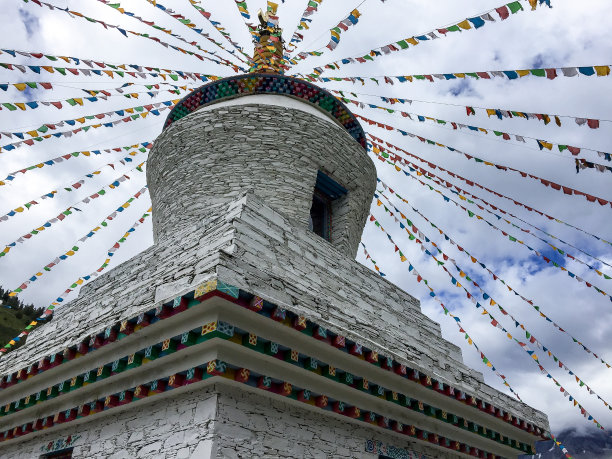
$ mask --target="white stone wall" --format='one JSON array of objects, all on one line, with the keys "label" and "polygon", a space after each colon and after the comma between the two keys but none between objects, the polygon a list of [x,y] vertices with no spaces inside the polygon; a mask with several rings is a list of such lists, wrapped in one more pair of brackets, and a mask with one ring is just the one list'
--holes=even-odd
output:
[{"label": "white stone wall", "polygon": [[477,395],[487,402],[504,407],[517,416],[547,428],[546,415],[484,384],[481,374],[465,366],[462,361],[460,349],[442,338],[439,325],[421,313],[418,300],[342,253],[326,241],[308,230],[293,227],[290,220],[267,206],[256,196],[248,195],[218,209],[221,216],[205,226],[179,229],[173,244],[152,247],[84,287],[78,299],[59,309],[53,321],[34,331],[25,345],[0,359],[0,374],[19,369],[67,346],[81,341],[91,333],[154,306],[156,291],[167,293],[166,299],[185,291],[205,277],[214,275],[227,282],[307,317],[317,323],[380,351],[455,387]]},{"label": "white stone wall", "polygon": [[0,459],[28,459],[37,458],[44,454],[42,449],[50,442],[65,438],[70,435],[78,437],[74,443],[73,458],[141,459],[188,459],[206,459],[211,456],[205,452],[211,451],[212,432],[217,414],[217,394],[213,387],[185,393],[175,397],[156,400],[146,403],[129,404],[129,410],[114,414],[93,415],[83,424],[69,424],[65,427],[18,443],[0,448]]},{"label": "white stone wall", "polygon": [[71,436],[75,437],[73,455],[75,459],[105,458],[110,459],[198,459],[221,458],[233,459],[278,458],[354,458],[375,459],[379,455],[366,452],[366,440],[373,440],[437,458],[456,458],[460,456],[447,450],[437,449],[433,454],[431,449],[401,435],[390,434],[375,427],[365,426],[342,419],[323,419],[321,414],[282,400],[270,399],[266,394],[246,392],[226,383],[218,383],[213,386],[154,401],[150,403],[130,405],[130,409],[119,413],[88,418],[86,423],[67,426],[0,449],[0,459],[35,459],[44,454],[43,449],[48,443]]}]

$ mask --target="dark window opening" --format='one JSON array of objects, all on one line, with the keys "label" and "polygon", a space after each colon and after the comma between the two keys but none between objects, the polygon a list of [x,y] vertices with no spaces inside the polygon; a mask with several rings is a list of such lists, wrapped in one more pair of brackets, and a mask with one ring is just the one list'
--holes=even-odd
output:
[{"label": "dark window opening", "polygon": [[332,179],[318,170],[317,179],[313,196],[313,201],[310,212],[310,230],[327,240],[331,242],[332,230],[332,202],[347,194],[347,190]]},{"label": "dark window opening", "polygon": [[315,191],[312,206],[310,212],[310,221],[311,225],[310,230],[327,240],[331,240],[331,201],[324,195]]},{"label": "dark window opening", "polygon": [[68,449],[64,449],[57,451],[45,454],[41,456],[41,459],[70,459],[74,456],[72,456],[73,448],[66,448]]}]

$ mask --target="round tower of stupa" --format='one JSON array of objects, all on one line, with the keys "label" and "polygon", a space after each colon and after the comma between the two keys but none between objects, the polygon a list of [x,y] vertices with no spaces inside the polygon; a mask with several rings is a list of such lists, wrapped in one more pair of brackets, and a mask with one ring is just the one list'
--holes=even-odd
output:
[{"label": "round tower of stupa", "polygon": [[300,227],[314,231],[349,256],[355,256],[376,184],[376,170],[366,151],[366,142],[363,130],[348,108],[328,92],[308,82],[276,73],[249,73],[214,81],[194,91],[174,107],[149,156],[147,175],[153,206],[154,237],[157,244],[176,232],[176,228],[186,225],[203,225],[212,218],[221,214],[229,202],[245,192],[252,192]]}]

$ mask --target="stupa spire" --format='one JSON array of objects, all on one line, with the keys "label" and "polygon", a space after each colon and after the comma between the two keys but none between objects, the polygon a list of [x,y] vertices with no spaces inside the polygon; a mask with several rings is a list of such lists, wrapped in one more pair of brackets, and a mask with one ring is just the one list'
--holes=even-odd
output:
[{"label": "stupa spire", "polygon": [[259,23],[254,34],[254,50],[253,63],[250,72],[263,73],[284,73],[284,41],[282,37],[282,30],[278,25],[278,16],[275,14],[279,4],[268,1],[267,10],[265,13],[260,9],[258,12]]}]

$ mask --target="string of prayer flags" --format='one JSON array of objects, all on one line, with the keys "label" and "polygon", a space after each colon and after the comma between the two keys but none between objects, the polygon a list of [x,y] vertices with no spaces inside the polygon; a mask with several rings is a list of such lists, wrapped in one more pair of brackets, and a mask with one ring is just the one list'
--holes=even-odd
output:
[{"label": "string of prayer flags", "polygon": [[588,202],[597,202],[602,206],[609,205],[612,209],[612,201],[607,200],[593,195],[588,194],[570,187],[562,185],[557,183],[509,166],[505,166],[490,162],[466,153],[458,149],[417,135],[371,119],[355,114],[355,116],[372,126],[376,126],[388,130],[394,130],[401,133],[402,135],[417,139],[423,143],[436,146],[463,156],[467,159],[486,166],[493,167],[500,171],[518,173],[523,179],[528,177],[541,183],[547,187],[551,187],[553,190],[562,192],[567,195],[584,196]]},{"label": "string of prayer flags", "polygon": [[[501,220],[523,232],[530,234],[546,244],[556,252],[582,264],[595,271],[598,275],[610,280],[612,278],[599,270],[578,259],[558,248],[546,240],[541,238],[528,230],[495,213],[498,211],[503,214],[507,214],[526,223],[545,234],[577,250],[595,260],[611,268],[612,266],[606,262],[571,244],[566,242],[559,238],[542,230],[535,226],[505,211],[498,207],[494,206],[483,200],[481,201],[495,210],[492,212],[477,204],[459,193],[462,190],[454,185],[440,178],[433,173],[395,154],[394,161],[398,161],[408,167],[416,169],[426,178],[448,189],[459,197],[459,198],[472,204]],[[448,174],[450,172],[444,168],[436,165],[389,143],[385,142],[390,148],[423,162],[433,169],[438,168]],[[377,153],[389,157],[388,153],[381,144],[374,143],[373,146]],[[383,141],[369,134],[373,141],[382,143]],[[455,187],[458,191],[454,191],[451,187]]]},{"label": "string of prayer flags", "polygon": [[241,15],[244,19],[251,19],[247,4],[245,0],[234,0],[239,11]]},{"label": "string of prayer flags", "polygon": [[[507,316],[514,322],[516,327],[522,329],[525,333],[526,339],[544,352],[558,364],[559,368],[563,368],[569,375],[575,378],[580,387],[585,386],[591,395],[595,395],[607,407],[612,410],[609,404],[589,387],[590,386],[564,363],[532,333],[497,301],[489,294],[483,290],[477,282],[471,279],[468,272],[459,267],[455,260],[446,254],[432,241],[424,234],[390,202],[388,198],[381,193],[386,202],[398,212],[410,226],[413,232],[417,233],[418,237],[414,234],[396,217],[394,213],[381,202],[378,194],[375,193],[378,207],[382,206],[387,213],[392,217],[399,226],[407,232],[410,240],[418,244],[423,252],[435,260],[439,267],[446,272],[450,278],[452,283],[457,287],[463,288],[468,298],[478,308],[483,308],[483,315],[489,315],[492,321],[498,322],[492,314],[486,310],[486,306],[481,305],[476,299],[445,266],[445,262],[452,264],[459,274],[459,277],[473,284],[481,293],[484,300],[489,302],[491,307],[496,306],[503,315]],[[443,258],[444,262],[441,261],[432,253],[427,249],[422,240],[433,245],[437,251]],[[528,349],[525,343],[520,343],[524,349]],[[507,331],[500,326],[494,325],[508,333]]]},{"label": "string of prayer flags", "polygon": [[518,111],[495,108],[487,108],[470,106],[466,106],[467,116],[476,115],[475,107],[484,110],[489,118],[493,117],[501,120],[505,118],[511,118],[536,119],[543,122],[546,125],[550,124],[553,120],[556,125],[560,127],[562,126],[561,118],[572,118],[577,125],[581,126],[585,125],[592,129],[599,129],[601,120],[588,118],[553,114],[531,113],[522,111]]},{"label": "string of prayer flags", "polygon": [[[61,222],[75,211],[81,212],[80,205],[83,204],[88,204],[93,200],[105,195],[107,193],[107,189],[112,190],[117,189],[124,181],[131,179],[130,175],[126,174],[123,174],[109,184],[104,186],[98,191],[88,196],[68,207],[55,217],[48,220],[31,231],[23,235],[16,240],[6,245],[4,249],[0,253],[0,257],[6,256],[14,246],[21,244],[57,223]],[[127,172],[127,173],[134,171],[143,172],[142,166],[144,162]]]},{"label": "string of prayer flags", "polygon": [[557,439],[551,432],[549,434],[551,439],[556,446],[560,449],[567,459],[575,459],[570,454],[566,447],[560,442]]},{"label": "string of prayer flags", "polygon": [[[234,42],[221,24],[210,19],[210,13],[206,12],[195,0],[190,0],[190,2],[194,8],[200,12],[207,20],[224,38],[244,55],[247,59],[246,61],[240,56],[236,54],[234,50],[230,50],[226,48],[219,42],[213,39],[209,34],[204,32],[202,28],[197,28],[195,23],[181,14],[163,5],[156,0],[146,0],[151,4],[184,25],[205,38],[216,46],[232,55],[243,63],[247,63],[249,57],[244,54],[241,47],[238,46],[236,42]],[[215,54],[215,52],[210,52],[211,54]],[[194,42],[190,42],[192,45]]]},{"label": "string of prayer flags", "polygon": [[[374,109],[378,109],[390,114],[399,115],[414,122],[419,122],[423,123],[427,121],[439,126],[451,126],[453,130],[459,130],[466,129],[470,131],[492,135],[507,141],[514,140],[526,144],[526,139],[532,140],[534,144],[538,146],[540,151],[545,148],[550,151],[556,145],[560,153],[567,151],[574,156],[580,154],[582,150],[595,152],[604,157],[610,157],[612,161],[612,154],[582,147],[577,147],[552,143],[547,141],[524,135],[515,134],[464,124],[459,122],[440,119],[412,112],[407,112],[377,105],[341,96],[338,99],[347,104],[352,104],[361,109],[369,108]],[[591,167],[596,169],[601,172],[608,170],[612,172],[612,167],[610,167],[589,162],[581,158],[577,158],[581,164],[585,164],[581,168]],[[587,166],[586,163],[591,163]]]},{"label": "string of prayer flags", "polygon": [[[449,26],[435,29],[413,36],[395,41],[381,47],[374,48],[364,53],[360,53],[357,57],[350,57],[339,59],[324,66],[324,68],[336,70],[340,68],[340,64],[363,63],[374,61],[377,57],[412,48],[424,42],[427,42],[446,37],[455,32],[460,32],[478,29],[484,26],[488,23],[496,22],[495,15],[497,15],[502,22],[512,15],[524,10],[522,3],[528,1],[526,0],[518,0],[487,11],[470,18],[465,18]],[[531,10],[535,10],[538,4],[536,0],[529,0],[531,6]],[[544,3],[551,8],[550,1],[541,0],[540,4]]]},{"label": "string of prayer flags", "polygon": [[[137,119],[145,119],[150,113],[157,117],[164,111],[172,108],[179,100],[174,100],[161,102],[98,114],[96,115],[90,115],[70,120],[66,120],[51,124],[45,124],[38,128],[27,132],[11,133],[2,132],[0,134],[11,138],[14,136],[23,140],[0,146],[0,154],[4,151],[12,151],[25,145],[30,146],[34,145],[34,142],[39,142],[51,138],[69,137],[80,132],[85,132],[102,127],[111,128],[116,126],[117,124],[130,122]],[[75,126],[77,122],[84,123],[86,119],[101,118],[116,115],[124,116],[123,118],[108,122],[81,126],[75,129],[56,132],[49,135],[47,132],[66,125]],[[31,138],[25,139],[26,133]]]},{"label": "string of prayer flags", "polygon": [[[115,147],[101,150],[91,150],[74,152],[59,156],[34,165],[23,168],[9,173],[4,180],[0,180],[0,186],[9,185],[21,174],[25,174],[29,171],[55,165],[76,157],[89,157],[106,153],[118,152],[132,150],[136,150],[129,153],[130,156],[134,156],[140,152],[144,152],[149,149],[151,149],[153,144],[148,141],[128,146]],[[121,161],[131,162],[131,158],[126,157]],[[95,171],[90,174],[96,175],[100,171]],[[23,209],[16,211],[21,213]],[[0,222],[4,220],[0,216]]]},{"label": "string of prayer flags", "polygon": [[[514,395],[519,400],[521,400],[520,396],[512,387],[509,383],[505,375],[499,372],[493,364],[470,336],[461,321],[460,317],[451,313],[449,309],[444,304],[437,295],[432,287],[430,286],[429,281],[422,276],[408,259],[402,253],[400,256],[402,262],[408,262],[408,272],[416,277],[417,283],[422,283],[429,291],[429,296],[440,305],[445,315],[450,316],[456,323],[465,340],[479,352],[482,362],[501,379],[503,383]],[[373,222],[375,226],[379,228],[387,237],[389,241],[395,248],[395,253],[401,253],[399,248],[374,216],[370,214],[369,222]]]},{"label": "string of prayer flags", "polygon": [[83,236],[77,240],[69,250],[55,258],[18,287],[9,293],[9,296],[15,296],[19,293],[28,288],[30,284],[38,279],[46,272],[50,272],[53,267],[72,256],[74,256],[79,249],[79,243],[83,243],[96,235],[98,231],[108,226],[109,222],[116,218],[117,214],[122,212],[130,206],[132,202],[145,194],[148,190],[147,185],[146,185],[110,214],[103,219],[101,223],[89,231]]},{"label": "string of prayer flags", "polygon": [[[84,106],[86,101],[92,103],[101,100],[108,100],[108,97],[122,96],[129,99],[138,99],[141,94],[146,94],[152,98],[158,96],[160,92],[168,92],[173,94],[180,95],[183,87],[175,89],[164,89],[155,91],[135,92],[131,92],[116,94],[105,94],[109,91],[96,91],[97,95],[86,97],[75,97],[53,101],[6,102],[0,102],[0,111],[7,108],[10,112],[18,110],[25,111],[28,109],[36,109],[42,106],[49,107],[53,106],[58,109],[77,106]],[[184,91],[191,92],[196,88],[187,88],[186,85]]]},{"label": "string of prayer flags", "polygon": [[[516,243],[520,244],[548,263],[561,270],[567,273],[568,276],[580,283],[584,283],[587,287],[595,289],[599,293],[607,297],[612,303],[612,295],[611,295],[589,282],[557,263],[519,239],[499,228],[487,220],[466,208],[452,199],[446,196],[441,192],[428,184],[424,184],[432,191],[434,191],[444,198],[444,202],[452,202],[455,206],[460,208],[467,213],[470,218],[474,217],[485,222],[490,227],[501,233],[504,237],[504,238]],[[404,171],[405,175],[409,175],[408,173]],[[421,174],[419,171],[417,174]]]},{"label": "string of prayer flags", "polygon": [[[575,158],[576,170],[577,173],[584,169],[594,169],[600,172],[608,171],[612,173],[612,167],[592,162],[587,160],[583,158]],[[604,155],[607,157],[612,156],[608,153],[598,152],[598,154]]]},{"label": "string of prayer flags", "polygon": [[36,89],[45,89],[50,90],[54,89],[51,82],[23,82],[21,83],[0,83],[0,90],[8,91],[9,87],[13,87],[22,92],[29,88]]},{"label": "string of prayer flags", "polygon": [[340,35],[343,31],[347,31],[350,26],[356,25],[361,14],[357,9],[353,9],[347,17],[339,22],[336,27],[330,29],[330,40],[326,47],[332,52],[337,46],[340,40]]},{"label": "string of prayer flags", "polygon": [[[432,168],[438,168],[454,178],[457,178],[472,187],[478,187],[501,198],[503,198],[529,211],[545,217],[550,220],[570,227],[592,237],[597,240],[612,246],[612,243],[580,228],[566,222],[514,199],[489,188],[446,169],[438,165],[426,161],[390,143],[372,135],[368,134],[373,140],[381,143],[385,143],[387,146],[414,158],[420,161],[426,162]],[[502,213],[507,213],[501,209],[493,205],[464,189],[459,188],[459,187],[441,178],[439,179],[445,181],[447,188],[453,187],[458,191],[477,199],[495,210],[499,210]],[[554,236],[536,227],[535,227],[549,236],[559,240],[564,243],[571,246],[585,254],[611,267],[609,264]],[[508,214],[526,223],[530,224],[512,214]],[[431,171],[426,173],[435,176]],[[399,157],[404,162],[403,158]]]},{"label": "string of prayer flags", "polygon": [[[220,22],[213,20],[210,13],[200,6],[200,2],[193,0],[189,0],[191,6],[199,12],[221,35],[241,53],[244,58],[249,62],[252,60],[250,56],[246,54],[241,46],[237,42],[232,39],[230,35],[221,24]],[[243,62],[247,63],[238,56],[236,56],[234,51],[225,48],[201,29],[196,29],[192,23],[185,18],[173,12],[171,15],[206,38],[208,40],[220,47],[231,54],[234,55]],[[164,10],[168,11],[169,9]]]},{"label": "string of prayer flags", "polygon": [[[599,356],[588,348],[584,344],[547,316],[542,310],[541,306],[535,305],[533,300],[526,297],[518,292],[496,273],[491,270],[463,247],[455,241],[443,230],[429,219],[417,209],[407,200],[381,180],[377,178],[378,183],[386,190],[390,192],[403,202],[411,207],[412,210],[422,218],[451,244],[457,247],[460,252],[465,254],[473,263],[477,263],[491,275],[493,279],[502,283],[506,288],[532,307],[543,319],[552,324],[555,328],[568,336],[586,352],[592,355],[609,368],[612,368],[612,366]],[[397,209],[398,214],[407,221],[409,228],[413,226],[411,221]],[[425,183],[409,174],[408,175],[422,185],[426,186]],[[418,231],[413,228],[413,232],[418,233]],[[436,243],[431,243],[437,248]],[[420,233],[421,239],[425,239]]]},{"label": "string of prayer flags", "polygon": [[[609,122],[610,120],[593,119],[584,117],[579,117],[566,115],[537,113],[497,108],[489,108],[477,106],[464,106],[468,117],[476,114],[476,109],[485,111],[489,118],[494,117],[500,120],[507,118],[520,118],[528,120],[538,120],[544,122],[545,125],[551,124],[554,119],[554,125],[562,126],[561,118],[569,118],[574,120],[577,125],[582,126],[586,125],[593,129],[599,128],[601,123],[605,121]],[[401,104],[411,104],[415,102],[459,107],[459,104],[448,103],[436,101],[391,97],[348,91],[356,99],[360,96],[364,96],[375,97],[386,103],[393,105],[398,103]],[[345,91],[330,89],[331,92],[341,95],[346,98]],[[612,158],[606,158],[606,160],[612,161]]]},{"label": "string of prayer flags", "polygon": [[[435,181],[436,177],[442,182],[435,182],[447,188],[462,199],[474,204],[474,202],[461,195],[460,193],[452,190],[452,187],[473,197],[480,200],[487,205],[491,207],[496,211],[509,215],[522,221],[525,221],[473,195],[450,183],[417,165],[406,160],[400,156],[395,155],[394,161],[399,161],[409,167],[413,167],[428,179]],[[498,220],[502,220],[521,231],[532,235],[551,247],[556,252],[582,264],[594,270],[598,275],[603,277],[608,280],[612,278],[582,261],[566,253],[549,242],[537,236],[529,230],[517,225],[497,214],[477,204],[475,204],[481,209],[495,216]],[[433,169],[438,168],[452,176],[464,180],[462,177],[449,171],[442,167],[421,158],[388,142],[384,142],[389,147],[395,150],[425,163]],[[526,222],[524,222],[553,238],[558,240],[563,243],[572,247],[595,260],[607,266],[612,268],[610,264],[569,243]],[[381,144],[374,144],[374,148],[380,151],[388,159],[389,155]],[[383,140],[369,134],[373,141],[382,143]],[[465,179],[467,183],[475,183]]]},{"label": "string of prayer flags", "polygon": [[2,348],[0,348],[0,353],[6,353],[17,344],[20,340],[25,338],[38,323],[46,319],[52,314],[54,309],[64,301],[64,297],[75,289],[91,279],[96,277],[111,263],[111,258],[125,241],[144,221],[150,215],[152,208],[149,208],[135,223],[107,252],[107,257],[102,265],[95,271],[87,275],[80,277],[73,283],[47,307],[41,316],[31,323],[16,337],[11,340]]},{"label": "string of prayer flags", "polygon": [[[126,75],[135,78],[139,77],[145,79],[149,76],[156,78],[161,77],[165,82],[167,77],[173,81],[192,79],[193,80],[206,82],[220,80],[219,76],[189,72],[175,71],[172,73],[166,73],[154,71],[142,72],[126,70],[116,70],[89,68],[81,68],[46,66],[36,65],[26,65],[6,63],[0,62],[0,67],[9,70],[19,70],[22,74],[31,73],[41,74],[42,70],[52,74],[59,74],[63,76],[76,75],[83,75],[89,77],[93,75],[97,76],[101,76],[105,75],[114,79],[115,77],[126,78]],[[33,82],[15,84],[7,83],[0,84],[0,89],[5,91],[12,85],[21,90],[26,90],[24,84],[35,89],[36,86],[32,86]],[[51,87],[45,87],[51,83],[37,83],[45,89],[54,89]]]},{"label": "string of prayer flags", "polygon": [[[0,49],[0,55],[5,53],[10,55],[15,58],[17,55],[39,59],[44,58],[54,62],[61,60],[78,65],[82,63],[86,65],[91,69],[95,67],[103,69],[119,70],[125,73],[130,72],[129,75],[134,77],[138,76],[146,79],[146,75],[159,76],[158,74],[174,74],[180,76],[185,79],[185,76],[196,81],[201,80],[200,74],[196,73],[170,69],[163,69],[158,67],[144,66],[136,64],[111,64],[106,62],[69,56],[57,56],[48,54],[27,52],[18,50],[4,49]],[[39,68],[36,73],[40,73],[41,66],[25,66]],[[19,65],[18,68],[24,74],[23,65]],[[211,75],[203,75],[206,77],[219,78],[219,77]],[[52,83],[42,83],[38,82],[38,84],[45,84],[49,85]],[[66,73],[58,70],[61,74]],[[45,66],[45,71],[49,66]],[[73,68],[70,73],[74,73]],[[29,85],[33,83],[24,83]],[[45,87],[44,89],[53,89]],[[64,67],[59,69],[65,70]],[[30,87],[36,88],[35,85]]]},{"label": "string of prayer flags", "polygon": [[365,86],[366,79],[372,81],[379,85],[381,81],[387,84],[393,85],[396,81],[400,83],[411,83],[417,81],[426,81],[433,82],[437,80],[444,81],[470,78],[477,79],[483,79],[502,78],[510,80],[515,80],[529,76],[553,80],[558,77],[589,77],[593,76],[602,77],[610,76],[610,65],[597,65],[595,66],[552,68],[527,69],[517,70],[483,71],[436,74],[403,75],[391,76],[384,75],[373,77],[350,76],[342,77],[318,77],[323,73],[323,69],[320,67],[315,68],[312,74],[303,75],[303,78],[312,81],[319,81],[323,82],[336,81],[348,81],[354,84],[358,82]]},{"label": "string of prayer flags", "polygon": [[374,266],[374,268],[378,274],[382,277],[383,277],[387,276],[380,269],[375,260],[371,257],[366,248],[366,247],[362,240],[360,243],[362,246],[364,255],[366,256],[366,260],[370,260]]},{"label": "string of prayer flags", "polygon": [[[336,48],[339,43],[342,32],[348,30],[348,28],[357,24],[361,13],[356,7],[343,19],[334,27],[329,30],[330,34],[330,40],[324,48],[326,48],[332,51]],[[319,56],[323,54],[323,52],[319,50],[307,52],[301,52],[295,57],[288,60],[294,65],[310,56]],[[316,68],[312,70],[315,72],[314,77],[315,78],[323,72],[320,68]],[[359,5],[363,4],[362,0]]]},{"label": "string of prayer flags", "polygon": [[[491,313],[487,311],[483,308],[483,315],[488,315],[491,320],[490,325],[501,330],[505,334],[507,338],[517,343],[517,344],[534,362],[539,368],[541,372],[554,382],[565,396],[569,397],[569,401],[574,402],[574,406],[578,406],[584,417],[594,422],[598,428],[604,430],[600,423],[586,411],[586,410],[575,398],[570,392],[566,389],[543,367],[534,351],[529,348],[528,344],[520,341],[512,335],[493,317]],[[396,247],[398,246],[393,240],[389,234],[376,219],[374,215],[370,214],[370,221],[374,222],[377,227],[382,230],[392,244]],[[469,298],[472,298],[471,294],[451,275],[454,280],[453,284],[464,289]],[[443,263],[438,260],[431,253],[427,253],[432,257],[437,261],[437,265],[446,270],[443,265]],[[424,251],[428,252],[426,248]]]},{"label": "string of prayer flags", "polygon": [[303,33],[297,32],[300,31],[309,30],[309,23],[312,21],[311,16],[316,13],[323,0],[308,0],[307,5],[299,21],[297,28],[291,37],[289,45],[287,47],[287,51],[285,59],[289,60],[289,55],[296,49],[298,44],[302,42],[304,37]]},{"label": "string of prayer flags", "polygon": [[[203,56],[199,54],[168,43],[146,33],[141,33],[122,28],[116,25],[109,24],[97,19],[89,17],[79,12],[65,8],[61,8],[40,0],[32,0],[31,2],[41,7],[44,5],[51,10],[58,10],[67,14],[72,18],[77,17],[82,18],[92,23],[100,24],[106,29],[110,28],[118,31],[127,38],[128,34],[148,39],[166,48],[170,48],[179,52],[193,56],[202,61],[207,60],[219,64],[225,65],[231,68],[237,73],[241,70],[237,65],[214,55],[214,59],[207,56]],[[145,21],[131,13],[129,15],[145,23]],[[107,0],[97,0],[103,3],[110,5]],[[30,4],[29,0],[22,0],[26,3]]]},{"label": "string of prayer flags", "polygon": [[[21,205],[13,209],[4,215],[0,216],[0,223],[6,221],[10,218],[20,214],[34,206],[39,204],[46,199],[53,198],[60,192],[70,192],[80,188],[85,183],[85,179],[82,179],[72,184],[46,193],[35,199]],[[134,151],[130,152],[129,155],[121,159],[115,163],[106,163],[103,167],[111,167],[114,171],[116,164],[124,165],[133,161],[133,157],[142,152],[146,152],[148,150],[144,147]],[[92,178],[102,173],[102,167],[85,175],[83,176],[86,178]]]}]

